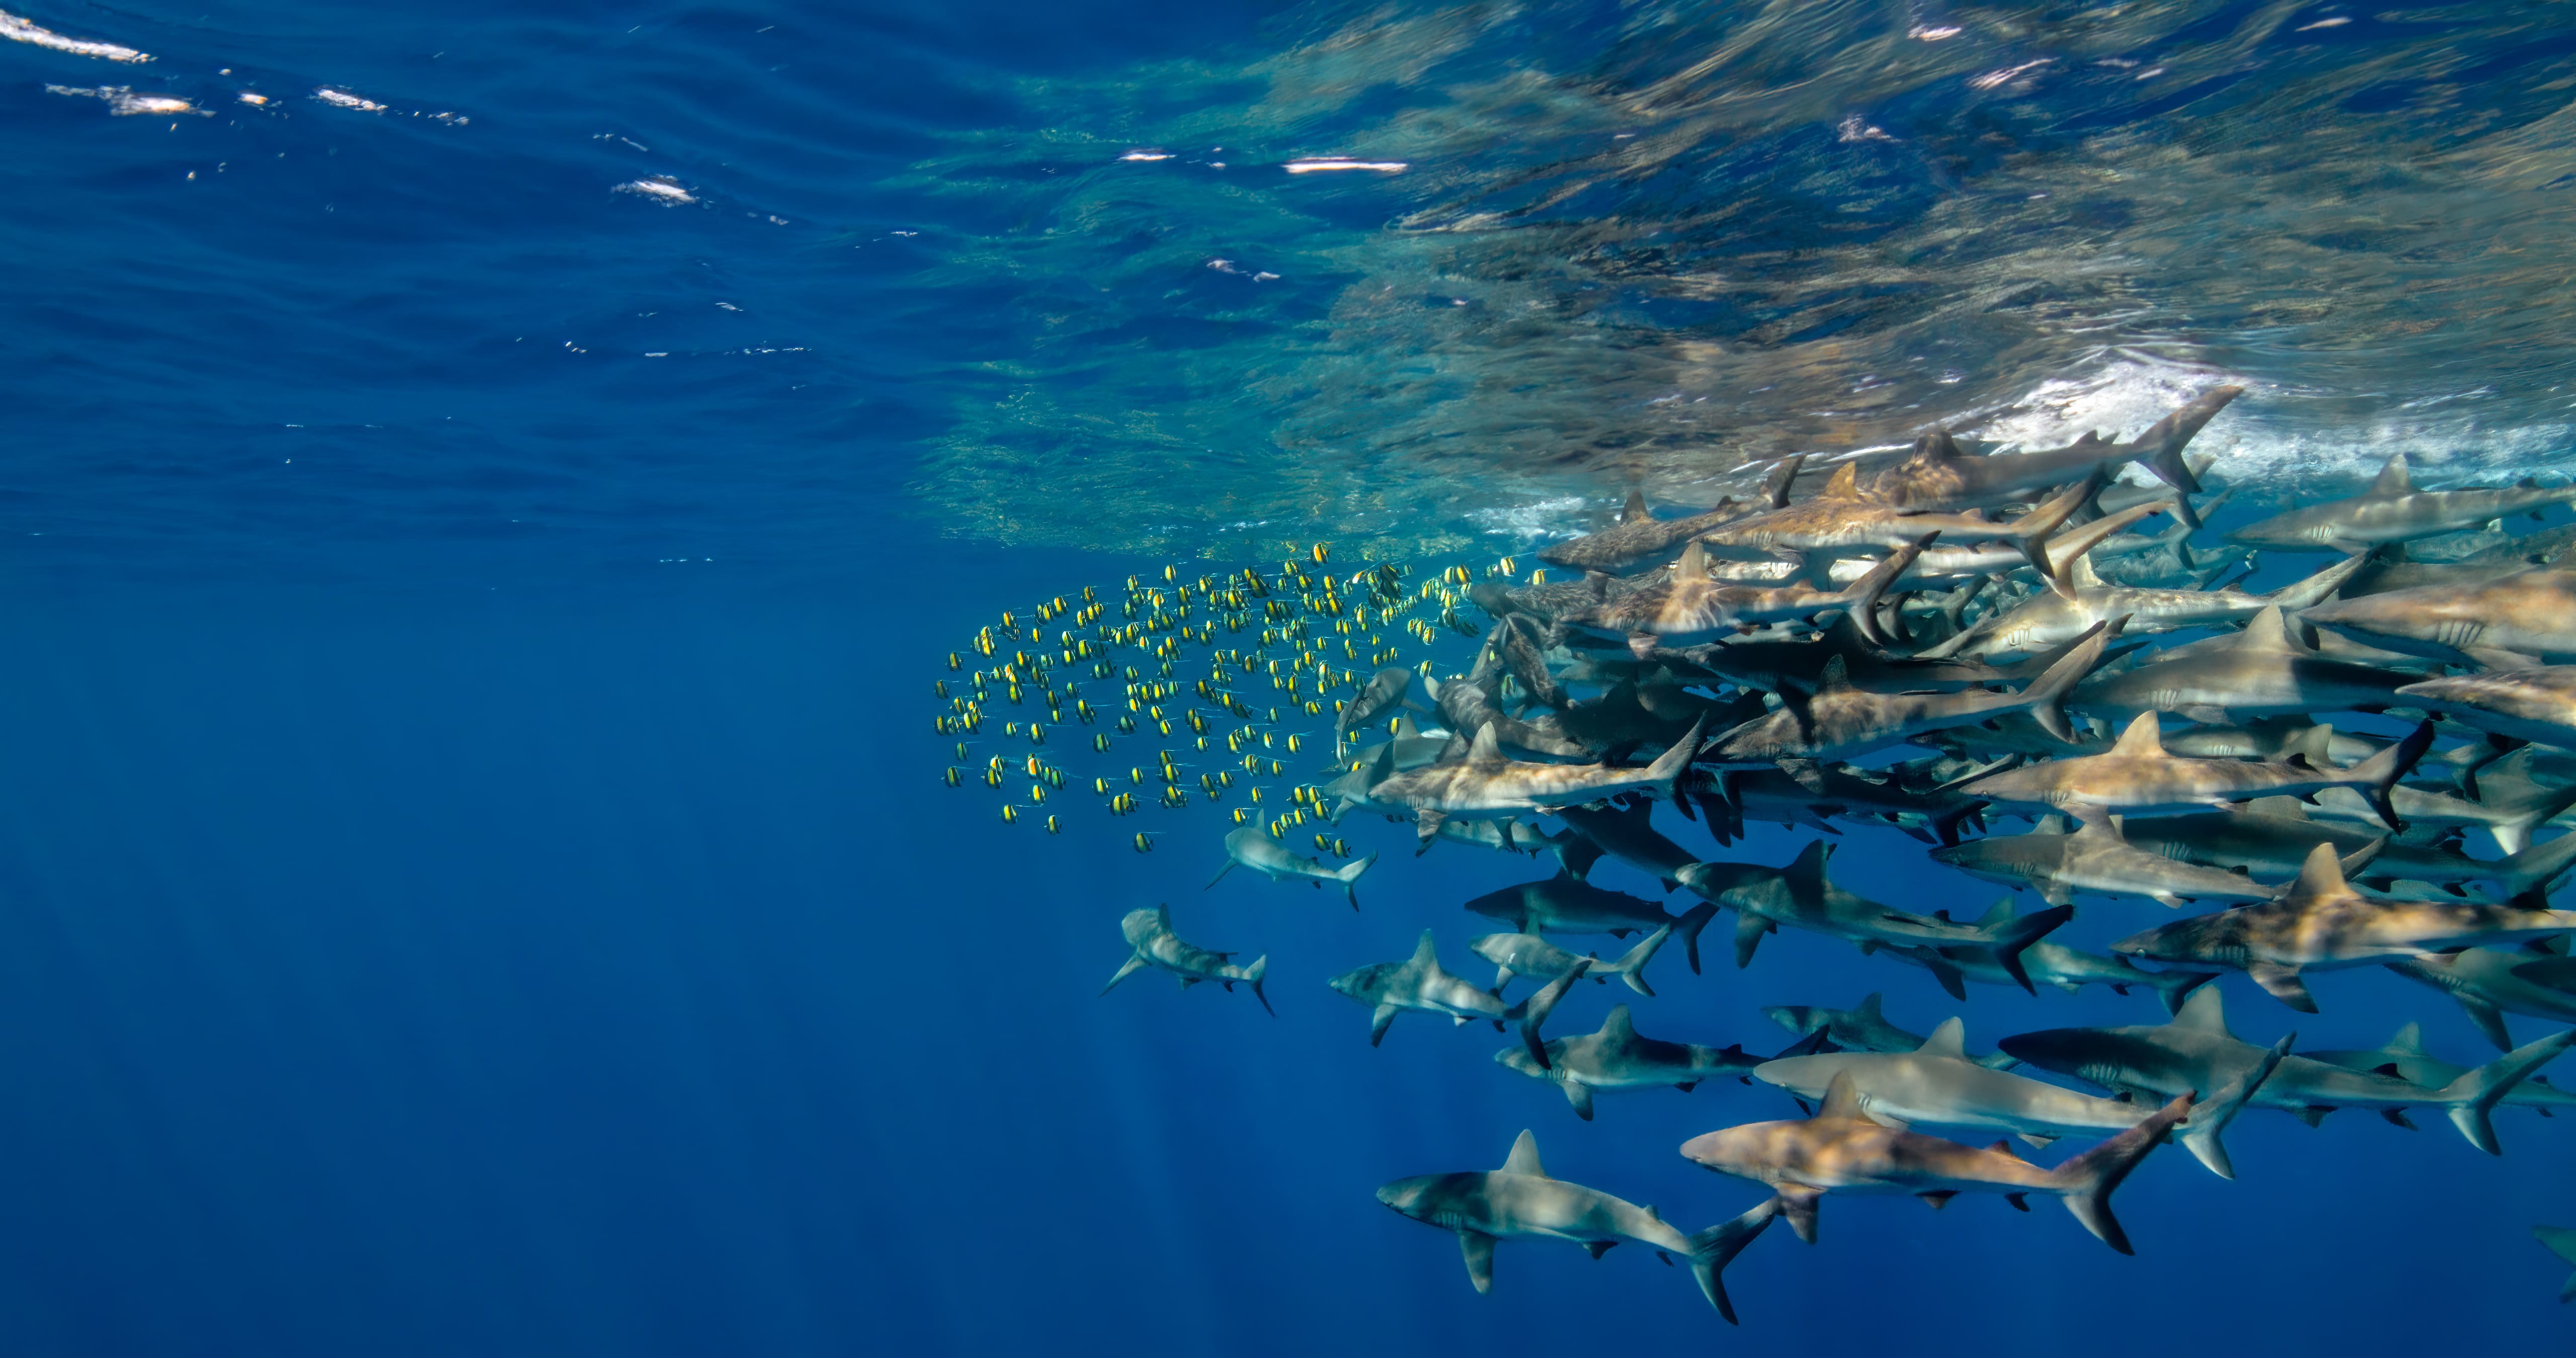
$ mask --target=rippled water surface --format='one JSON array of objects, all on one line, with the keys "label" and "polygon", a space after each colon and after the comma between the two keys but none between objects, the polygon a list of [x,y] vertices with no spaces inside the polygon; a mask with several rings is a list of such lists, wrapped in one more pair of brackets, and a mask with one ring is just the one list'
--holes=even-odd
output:
[{"label": "rippled water surface", "polygon": [[[2426,484],[2576,475],[2576,4],[1379,3],[381,4],[0,0],[0,390],[0,1275],[0,1354],[1476,1353],[1903,1350],[1935,1357],[2565,1350],[2557,1268],[2527,1231],[2576,1216],[2567,1122],[2508,1111],[2504,1160],[2348,1110],[2316,1130],[2268,1113],[2234,1130],[2235,1184],[2160,1151],[2120,1200],[2141,1257],[2113,1256],[2052,1210],[1836,1201],[1818,1246],[1768,1238],[1730,1273],[1747,1326],[1725,1331],[1650,1253],[1506,1245],[1494,1297],[1468,1291],[1452,1243],[1369,1199],[1397,1174],[1498,1165],[1517,1128],[1537,1128],[1551,1167],[1704,1225],[1753,1201],[1671,1154],[1685,1136],[1785,1108],[1729,1081],[1571,1119],[1555,1090],[1496,1073],[1487,1033],[1398,1024],[1382,1050],[1320,977],[1462,930],[1457,901],[1529,876],[1528,861],[1388,854],[1352,910],[1237,875],[1209,893],[1213,813],[1136,854],[1124,820],[1049,839],[937,784],[952,745],[928,714],[940,659],[1006,607],[1182,562],[1514,553],[1594,525],[1626,494],[1705,505],[1782,455],[1887,448],[1937,426],[2005,445],[2131,432],[2217,382],[2249,390],[2194,442],[2254,504],[2348,490],[2401,450]],[[1955,1008],[1929,981],[1820,938],[1779,938],[1743,973],[1714,933],[1708,976],[1675,968],[1651,1032],[1764,1047],[1770,1003],[1852,1004],[1880,985],[1895,1020],[1925,1030]],[[1168,898],[1199,942],[1271,953],[1275,1022],[1243,997],[1135,983],[1102,1001],[1120,912]],[[2454,1060],[2486,1048],[2446,998],[2374,970],[2344,973],[2301,1045],[2367,1049],[2412,1019]],[[1974,916],[1994,897],[1888,830],[1855,828],[1836,880],[1908,908]],[[2144,1021],[2153,999],[1987,989],[1966,1012],[1972,1045],[2044,1025]],[[2238,1031],[2269,1043],[2292,1017],[2236,986]],[[1777,865],[1807,838],[1760,830],[1726,852]],[[2087,906],[2085,947],[2140,926]]]}]

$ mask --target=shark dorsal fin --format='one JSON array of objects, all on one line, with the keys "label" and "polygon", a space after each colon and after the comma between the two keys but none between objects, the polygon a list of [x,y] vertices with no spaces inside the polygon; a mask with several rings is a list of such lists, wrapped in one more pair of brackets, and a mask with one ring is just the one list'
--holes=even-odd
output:
[{"label": "shark dorsal fin", "polygon": [[2017,913],[2013,898],[2008,895],[1997,900],[1975,923],[1981,927],[1990,926],[2011,920]]},{"label": "shark dorsal fin", "polygon": [[1918,1054],[1966,1059],[1964,1044],[1964,1019],[1954,1015],[1937,1026],[1918,1049]]},{"label": "shark dorsal fin", "polygon": [[2420,1023],[2409,1022],[2398,1030],[2382,1049],[2383,1053],[2396,1056],[2420,1056],[2426,1053],[2421,1040]]},{"label": "shark dorsal fin", "polygon": [[2221,993],[2216,986],[2205,985],[2192,992],[2167,1025],[2193,1031],[2223,1036],[2232,1036],[2227,1026]]},{"label": "shark dorsal fin", "polygon": [[2104,441],[2099,431],[2088,429],[2069,446],[2077,448],[2088,448],[2101,445]]},{"label": "shark dorsal fin", "polygon": [[2111,752],[2118,756],[2143,758],[2162,756],[2164,752],[2160,737],[2159,713],[2153,710],[2140,713],[2124,731]]},{"label": "shark dorsal fin", "polygon": [[1827,693],[1850,689],[1849,668],[1847,657],[1840,652],[1829,657],[1821,668],[1813,696],[1821,696]]},{"label": "shark dorsal fin", "polygon": [[1816,1120],[1856,1120],[1864,1117],[1854,1079],[1848,1070],[1837,1072],[1832,1078],[1823,1101],[1814,1115]]},{"label": "shark dorsal fin", "polygon": [[1472,766],[1505,763],[1493,723],[1488,722],[1479,727],[1468,754],[1468,761]]},{"label": "shark dorsal fin", "polygon": [[2375,479],[2368,493],[2373,496],[2395,496],[2409,493],[2412,489],[2409,465],[2406,455],[2402,453],[2392,455]]},{"label": "shark dorsal fin", "polygon": [[1651,517],[1641,489],[1632,489],[1627,498],[1620,512],[1619,521],[1622,525],[1642,522]]},{"label": "shark dorsal fin", "polygon": [[1809,843],[1782,873],[1801,889],[1820,891],[1826,883],[1826,869],[1832,846],[1821,838]]},{"label": "shark dorsal fin", "polygon": [[2067,566],[2069,584],[2077,590],[2102,588],[2104,583],[2093,566],[2089,553],[2076,556]]},{"label": "shark dorsal fin", "polygon": [[1412,721],[1409,715],[1399,715],[1393,720],[1392,735],[1397,739],[1420,738],[1420,730]]},{"label": "shark dorsal fin", "polygon": [[1436,948],[1433,930],[1426,928],[1420,935],[1417,945],[1410,960],[1410,964],[1427,968],[1436,967]]},{"label": "shark dorsal fin", "polygon": [[2298,650],[2290,634],[2282,608],[2278,604],[2265,607],[2246,623],[2236,644],[2241,648],[2259,651],[2286,652]]},{"label": "shark dorsal fin", "polygon": [[1857,1015],[1875,1020],[1880,1018],[1882,1014],[1883,995],[1879,992],[1871,992],[1855,1008],[1853,1012]]},{"label": "shark dorsal fin", "polygon": [[1684,549],[1674,570],[1674,581],[1698,581],[1708,579],[1710,574],[1705,550],[1700,539],[1694,537]]},{"label": "shark dorsal fin", "polygon": [[2295,797],[2285,795],[2253,799],[2245,804],[2247,810],[2270,816],[2306,819],[2305,806]]},{"label": "shark dorsal fin", "polygon": [[2330,725],[2318,724],[2308,728],[2284,743],[2281,757],[2285,760],[2293,756],[2303,756],[2311,766],[2320,769],[2331,768],[2330,759],[2331,743],[2334,732]]},{"label": "shark dorsal fin", "polygon": [[1636,1034],[1629,1007],[1624,1004],[1612,1007],[1598,1032],[1599,1036],[1623,1043],[1634,1039]]},{"label": "shark dorsal fin", "polygon": [[2332,842],[2321,842],[2311,850],[2298,877],[2282,897],[2284,904],[2294,908],[2317,901],[2351,894],[2335,846]]},{"label": "shark dorsal fin", "polygon": [[1517,1137],[1500,1172],[1544,1178],[1548,1177],[1542,1165],[1533,1132],[1525,1129]]},{"label": "shark dorsal fin", "polygon": [[1858,471],[1857,463],[1846,462],[1835,470],[1819,493],[1821,498],[1836,499],[1858,499],[1859,495],[1857,479]]}]

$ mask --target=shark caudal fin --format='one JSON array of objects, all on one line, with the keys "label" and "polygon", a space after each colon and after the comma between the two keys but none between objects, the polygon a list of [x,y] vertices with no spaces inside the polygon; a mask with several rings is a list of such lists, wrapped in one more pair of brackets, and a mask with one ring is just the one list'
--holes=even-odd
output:
[{"label": "shark caudal fin", "polygon": [[2516,902],[2536,908],[2547,908],[2546,892],[2552,882],[2576,864],[2576,832],[2572,832],[2543,844],[2529,845],[2495,864],[2494,879],[2513,896],[2530,898]]},{"label": "shark caudal fin", "polygon": [[1359,909],[1355,891],[1355,883],[1379,857],[1378,853],[1373,852],[1364,857],[1333,872],[1333,879],[1343,886],[1347,899],[1354,910]]},{"label": "shark caudal fin", "polygon": [[2124,1256],[2135,1252],[2110,1207],[2110,1195],[2169,1132],[2189,1115],[2194,1101],[2190,1095],[2179,1096],[2129,1130],[2121,1132],[2058,1166],[2048,1174],[2047,1189],[2059,1195],[2069,1210],[2093,1234]]},{"label": "shark caudal fin", "polygon": [[[2576,1229],[2540,1225],[2534,1227],[2534,1237],[2564,1261],[2576,1265]],[[2562,1304],[2576,1300],[2576,1274],[2571,1276],[2558,1295]]]},{"label": "shark caudal fin", "polygon": [[1707,1299],[1728,1324],[1739,1323],[1721,1278],[1726,1265],[1766,1230],[1780,1210],[1775,1196],[1736,1218],[1689,1236],[1690,1247],[1689,1264],[1694,1277]]},{"label": "shark caudal fin", "polygon": [[2514,813],[2507,819],[2489,823],[2486,827],[2500,849],[2508,855],[2517,855],[2531,848],[2530,834],[2576,805],[2576,783],[2566,787],[2537,790],[2527,797],[2479,799],[2491,812],[2511,806]]},{"label": "shark caudal fin", "polygon": [[2432,722],[2426,720],[2396,744],[2383,749],[2345,770],[2345,776],[2366,785],[2362,791],[2374,810],[2392,832],[2401,832],[2406,828],[2393,809],[2391,791],[2432,746],[2435,728]]},{"label": "shark caudal fin", "polygon": [[2052,574],[2047,542],[2075,512],[2088,502],[2100,487],[2101,476],[2099,468],[2013,522],[2005,530],[2012,545],[2019,550],[2033,570],[2054,589],[2065,589],[2064,581]]},{"label": "shark caudal fin", "polygon": [[1276,1012],[1267,999],[1264,987],[1267,959],[1265,954],[1246,966],[1242,978],[1265,1010],[1275,1018]]},{"label": "shark caudal fin", "polygon": [[1661,784],[1664,798],[1677,802],[1681,799],[1680,781],[1699,751],[1706,720],[1704,715],[1696,720],[1688,732],[1668,750],[1659,756],[1642,771],[1641,781]]},{"label": "shark caudal fin", "polygon": [[2253,1068],[2243,1073],[2194,1108],[2186,1122],[2176,1133],[2176,1139],[2213,1173],[2230,1181],[2236,1177],[2221,1138],[2229,1125],[2276,1070],[2297,1036],[2291,1032],[2278,1041]]},{"label": "shark caudal fin", "polygon": [[2072,918],[2075,912],[2072,906],[2060,905],[2022,916],[2017,916],[1980,929],[1980,945],[1988,949],[2005,972],[2028,993],[2037,993],[2022,962],[2022,955],[2028,947]]},{"label": "shark caudal fin", "polygon": [[2125,615],[2090,628],[2069,651],[2022,691],[2020,698],[2035,721],[2056,738],[2071,745],[2079,740],[2064,708],[2063,701],[2099,663],[2104,649],[2126,624]]},{"label": "shark caudal fin", "polygon": [[1846,615],[1863,638],[1875,646],[1886,647],[1890,642],[1879,625],[1879,606],[1889,586],[1901,576],[1940,535],[1936,532],[1923,535],[1893,552],[1870,571],[1838,594]]},{"label": "shark caudal fin", "polygon": [[1583,977],[1593,964],[1593,958],[1578,958],[1567,971],[1541,989],[1506,1011],[1504,1017],[1508,1020],[1518,1020],[1523,1044],[1541,1070],[1553,1069],[1541,1031],[1545,1020],[1575,982]]},{"label": "shark caudal fin", "polygon": [[[1659,927],[1605,969],[1617,973],[1627,986],[1641,995],[1654,998],[1655,992],[1647,983],[1643,974],[1644,967],[1673,933],[1674,925],[1668,924]],[[1706,906],[1713,914],[1715,906]]]},{"label": "shark caudal fin", "polygon": [[2220,973],[2172,970],[2146,972],[2141,968],[2141,975],[2145,982],[2152,987],[2167,1010],[2169,1017],[2178,1015],[2187,997],[2194,991],[2216,978]]},{"label": "shark caudal fin", "polygon": [[[1719,908],[1715,902],[1705,900],[1682,915],[1671,927],[1683,940],[1688,964],[1694,975],[1701,974],[1699,938],[1706,925],[1717,915]],[[1748,951],[1745,960],[1750,960]]]},{"label": "shark caudal fin", "polygon": [[[2160,480],[2187,496],[2203,493],[2203,486],[2184,457],[2183,449],[2205,424],[2243,392],[2241,387],[2224,385],[2212,389],[2157,423],[2136,441],[2143,447],[2137,459]],[[2197,530],[2202,526],[2185,499],[2181,515],[2190,528]]]},{"label": "shark caudal fin", "polygon": [[2459,1077],[2426,1102],[2446,1103],[2449,1118],[2473,1146],[2493,1156],[2502,1154],[2490,1118],[2495,1105],[2515,1086],[2576,1042],[2576,1028],[2525,1045]]},{"label": "shark caudal fin", "polygon": [[2275,604],[2292,613],[2318,605],[2329,598],[2367,563],[2367,555],[2353,555],[2304,579],[2281,587],[2259,597],[2267,604]]},{"label": "shark caudal fin", "polygon": [[2111,536],[2144,518],[2164,511],[2173,501],[2159,500],[2133,506],[2053,537],[2045,551],[2051,565],[2050,582],[2053,588],[2062,595],[2072,595],[2074,564]]}]

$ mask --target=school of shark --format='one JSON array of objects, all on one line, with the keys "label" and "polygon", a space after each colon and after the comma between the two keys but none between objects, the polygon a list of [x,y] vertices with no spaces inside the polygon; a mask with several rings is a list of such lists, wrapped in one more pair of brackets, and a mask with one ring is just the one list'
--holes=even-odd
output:
[{"label": "school of shark", "polygon": [[[1474,1290],[1490,1291],[1499,1242],[1635,1243],[1686,1266],[1710,1306],[1735,1322],[1722,1272],[1778,1220],[1812,1244],[1828,1196],[2053,1198],[2104,1246],[2131,1254],[2112,1194],[2156,1148],[2171,1141],[2218,1179],[2236,1177],[2222,1137],[2239,1116],[2366,1109],[2401,1127],[2434,1110],[2480,1152],[2502,1154],[2495,1111],[2576,1105],[2541,1072],[2576,1040],[2576,999],[2576,914],[2550,902],[2575,853],[2576,745],[2576,528],[2527,529],[2576,487],[2419,488],[2401,455],[2360,494],[2216,531],[2225,470],[2187,445],[2240,391],[2219,386],[2131,438],[2011,452],[1932,432],[1899,456],[1789,459],[1710,509],[1659,516],[1635,493],[1611,525],[1488,564],[1373,562],[1336,572],[1327,543],[1297,548],[1274,568],[1138,577],[1004,613],[947,660],[935,730],[956,745],[944,782],[1001,792],[1000,821],[1050,832],[1142,814],[1167,817],[1121,837],[1140,854],[1182,836],[1223,866],[1360,906],[1365,876],[1383,853],[1504,854],[1534,860],[1538,876],[1462,903],[1488,930],[1459,941],[1493,976],[1448,971],[1433,927],[1409,955],[1314,979],[1362,1008],[1375,1045],[1408,1013],[1510,1034],[1494,1064],[1557,1087],[1587,1123],[1603,1099],[1724,1079],[1775,1088],[1805,1116],[1710,1129],[1677,1153],[1762,1195],[1747,1211],[1692,1233],[1612,1193],[1550,1176],[1527,1129],[1497,1169],[1420,1174],[1376,1189],[1388,1209],[1456,1236]],[[2152,1022],[2014,1033],[1975,1055],[1958,1017],[1919,1035],[1887,1020],[1875,993],[1854,1008],[1772,1007],[1786,1045],[1771,1054],[1642,1034],[1631,1005],[1658,996],[1649,968],[1675,943],[1696,975],[1708,926],[1730,916],[1733,966],[1751,968],[1767,935],[1802,929],[1929,975],[1960,1001],[1972,985],[2153,996]],[[2237,1039],[2211,980],[2228,972],[2303,1015],[2331,1004],[2334,970],[2381,966],[2450,997],[2497,1052],[2462,1065],[2432,1055],[2412,1023],[2377,1050],[2304,1050]],[[1833,838],[1852,823],[1895,827],[1940,866],[2014,891],[1974,920],[1874,902],[1832,880]],[[1268,960],[1192,945],[1165,904],[1125,913],[1114,987],[1145,970],[1272,1004]],[[2161,918],[2094,954],[2052,941],[2079,906]],[[1585,980],[1628,992],[1594,1033],[1548,1034],[1558,1001]],[[1817,835],[1785,865],[1730,859],[1749,822]],[[1605,857],[1659,880],[1678,909],[1590,882]],[[2245,588],[2268,556],[2304,564],[2267,593]],[[2539,1243],[2576,1264],[2576,1229],[2538,1225]],[[2032,1160],[2064,1140],[2083,1147],[2051,1166]]]}]

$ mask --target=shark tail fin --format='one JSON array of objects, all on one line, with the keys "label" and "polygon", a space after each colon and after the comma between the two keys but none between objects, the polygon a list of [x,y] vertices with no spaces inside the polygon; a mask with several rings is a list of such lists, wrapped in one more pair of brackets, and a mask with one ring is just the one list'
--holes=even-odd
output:
[{"label": "shark tail fin", "polygon": [[2098,469],[2053,498],[2040,504],[2009,526],[2010,540],[2044,581],[2062,592],[2066,586],[2052,571],[2047,542],[2099,489],[2101,478]]},{"label": "shark tail fin", "polygon": [[2028,947],[2072,918],[2075,912],[2072,906],[2060,905],[1996,923],[1982,931],[1989,936],[1981,941],[2009,976],[2027,992],[2035,994],[2035,989],[2023,964],[2022,955]]},{"label": "shark tail fin", "polygon": [[1355,883],[1379,857],[1378,853],[1374,852],[1339,869],[1333,875],[1335,880],[1344,887],[1346,897],[1354,910],[1358,909],[1355,890]]},{"label": "shark tail fin", "polygon": [[2228,1126],[2277,1068],[2297,1036],[2291,1032],[2276,1043],[2256,1065],[2213,1093],[2207,1101],[2195,1107],[2189,1120],[2177,1131],[2177,1140],[2207,1167],[2221,1178],[2235,1179],[2232,1164],[2221,1139]]},{"label": "shark tail fin", "polygon": [[1589,971],[1594,959],[1578,958],[1566,972],[1505,1013],[1505,1018],[1518,1020],[1524,1045],[1542,1071],[1552,1069],[1541,1030],[1545,1020],[1571,987]]},{"label": "shark tail fin", "polygon": [[1695,975],[1701,973],[1699,943],[1700,935],[1708,923],[1717,915],[1719,908],[1715,902],[1704,900],[1687,912],[1670,927],[1683,939],[1688,964]]},{"label": "shark tail fin", "polygon": [[[2490,823],[2488,828],[2501,850],[2510,855],[2518,855],[2530,847],[2530,834],[2576,805],[2576,783],[2563,788],[2552,789],[2527,801],[2517,802],[2515,815],[2509,819]],[[2496,803],[2486,803],[2492,810]]]},{"label": "shark tail fin", "polygon": [[2149,982],[2167,1010],[2169,1017],[2178,1015],[2187,997],[2200,987],[2215,979],[2219,973],[2195,971],[2165,970],[2149,973]]},{"label": "shark tail fin", "polygon": [[2353,555],[2306,578],[2283,586],[2259,597],[2268,604],[2276,604],[2293,613],[2314,606],[2333,596],[2367,561],[2367,555]]},{"label": "shark tail fin", "polygon": [[2105,646],[2125,627],[2126,616],[2096,625],[2061,658],[2045,670],[2020,694],[2032,718],[2053,736],[2071,745],[2079,742],[2064,706],[2064,700],[2100,661]]},{"label": "shark tail fin", "polygon": [[2576,1029],[2570,1029],[2526,1045],[2462,1075],[2439,1092],[2437,1099],[2450,1105],[2445,1112],[2470,1143],[2490,1155],[2502,1154],[2490,1119],[2494,1107],[2512,1088],[2576,1042]]},{"label": "shark tail fin", "polygon": [[2122,1255],[2135,1254],[2126,1233],[2110,1210],[2110,1195],[2176,1124],[2182,1122],[2193,1106],[2192,1096],[2183,1094],[2132,1128],[2108,1139],[2058,1166],[2048,1175],[2048,1188],[2059,1195],[2070,1211],[2092,1233]]},{"label": "shark tail fin", "polygon": [[1257,958],[1245,968],[1244,980],[1263,1008],[1275,1018],[1276,1012],[1267,999],[1264,987],[1267,960],[1266,954]]},{"label": "shark tail fin", "polygon": [[1839,594],[1845,610],[1864,639],[1877,646],[1886,646],[1889,640],[1879,625],[1879,608],[1886,591],[1939,535],[1935,532],[1920,537],[1893,552],[1870,571]]},{"label": "shark tail fin", "polygon": [[1641,776],[1644,781],[1661,784],[1665,799],[1679,802],[1682,796],[1681,780],[1699,751],[1707,717],[1701,716],[1679,741],[1649,764]]},{"label": "shark tail fin", "polygon": [[1766,1230],[1779,1211],[1778,1198],[1771,1198],[1736,1218],[1691,1235],[1689,1262],[1694,1278],[1711,1304],[1728,1324],[1739,1323],[1723,1283],[1722,1272],[1730,1262]]},{"label": "shark tail fin", "polygon": [[[1628,987],[1642,995],[1654,997],[1655,993],[1645,980],[1643,973],[1644,967],[1673,933],[1675,926],[1668,924],[1657,928],[1611,965]],[[1715,907],[1711,905],[1709,909],[1714,912]]]},{"label": "shark tail fin", "polygon": [[2111,536],[2144,518],[2163,511],[2172,501],[2158,500],[2130,507],[2059,535],[2055,535],[2044,554],[2051,565],[2047,580],[2053,591],[2071,598],[2074,591],[2073,564]]},{"label": "shark tail fin", "polygon": [[[2203,494],[2203,486],[2184,457],[2183,449],[2205,424],[2243,392],[2241,387],[2224,385],[2214,388],[2162,420],[2140,437],[2139,442],[2155,444],[2138,458],[2157,478],[2186,496]],[[2202,526],[2185,499],[2182,513],[2194,531]]]},{"label": "shark tail fin", "polygon": [[2537,908],[2546,908],[2545,892],[2552,882],[2576,863],[2576,842],[2576,833],[2570,833],[2541,845],[2529,845],[2496,864],[2497,880],[2516,896],[2528,895],[2540,898],[2529,902]]},{"label": "shark tail fin", "polygon": [[2363,792],[2375,811],[2391,831],[2401,832],[2406,828],[2393,809],[2390,792],[2431,747],[2434,737],[2434,724],[2427,720],[2397,743],[2379,751],[2345,771],[2347,777],[2368,784]]}]

